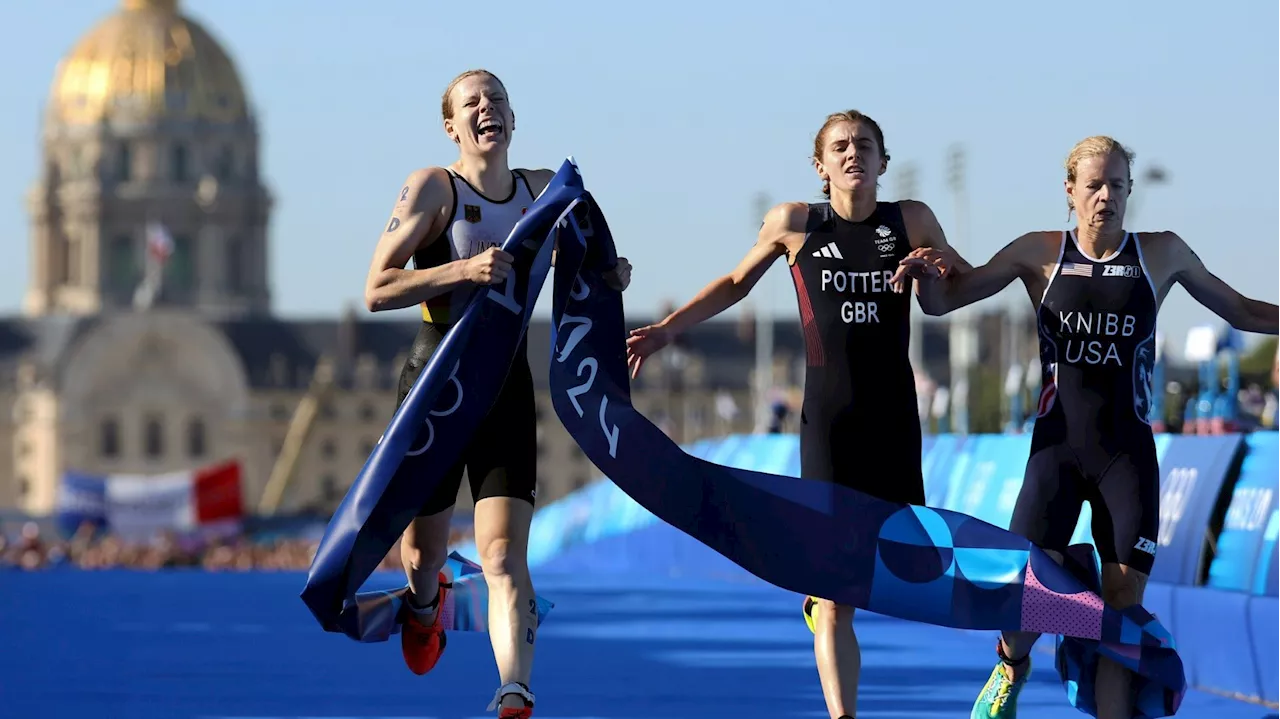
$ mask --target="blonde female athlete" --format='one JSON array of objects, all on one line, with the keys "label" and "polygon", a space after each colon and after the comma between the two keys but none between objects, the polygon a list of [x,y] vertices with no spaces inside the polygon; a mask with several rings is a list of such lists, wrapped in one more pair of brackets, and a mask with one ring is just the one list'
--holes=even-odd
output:
[{"label": "blonde female athlete", "polygon": [[[507,153],[516,121],[503,84],[488,70],[472,70],[452,80],[441,99],[444,130],[459,148],[459,158],[447,168],[432,167],[411,172],[398,193],[392,214],[375,249],[365,291],[367,306],[375,312],[421,305],[423,322],[401,374],[398,403],[402,402],[476,287],[504,282],[511,270],[512,257],[498,249],[521,216],[554,176],[551,170],[510,170]],[[535,698],[529,688],[537,619],[526,553],[536,491],[537,440],[534,389],[526,348],[522,343],[497,400],[458,462],[403,535],[400,551],[410,586],[408,615],[401,636],[405,663],[416,674],[425,674],[436,665],[447,643],[437,610],[450,588],[441,581],[452,514],[465,467],[474,501],[475,540],[489,591],[489,631],[501,683],[489,710],[498,709],[500,719],[530,719]],[[620,291],[630,283],[630,264],[623,257],[607,279]],[[415,269],[404,269],[411,258]]]}]

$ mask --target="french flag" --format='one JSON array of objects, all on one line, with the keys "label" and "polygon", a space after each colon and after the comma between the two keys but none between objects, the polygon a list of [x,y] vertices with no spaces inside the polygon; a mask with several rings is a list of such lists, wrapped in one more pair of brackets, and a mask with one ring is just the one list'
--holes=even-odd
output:
[{"label": "french flag", "polygon": [[164,265],[173,252],[174,244],[172,237],[165,225],[159,222],[147,222],[145,234],[148,258],[160,266]]},{"label": "french flag", "polygon": [[244,515],[241,484],[241,469],[238,462],[231,461],[199,469],[158,475],[92,475],[70,471],[65,474],[59,489],[57,512],[59,523],[68,534],[86,522],[127,538],[148,539],[163,531],[172,531],[180,534],[197,533],[214,534],[237,530]]}]

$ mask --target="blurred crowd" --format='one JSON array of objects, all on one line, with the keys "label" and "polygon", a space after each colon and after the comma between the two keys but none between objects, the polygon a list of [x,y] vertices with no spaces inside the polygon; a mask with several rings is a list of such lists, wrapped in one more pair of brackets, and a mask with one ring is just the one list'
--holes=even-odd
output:
[{"label": "blurred crowd", "polygon": [[1280,418],[1280,399],[1275,388],[1264,388],[1257,384],[1253,384],[1240,391],[1238,399],[1241,419],[1239,423],[1242,430],[1259,430],[1276,431]]},{"label": "blurred crowd", "polygon": [[[12,540],[0,532],[0,569],[41,570],[68,568],[87,570],[121,569],[144,570],[199,568],[209,571],[306,571],[318,547],[318,540],[280,537],[269,539],[256,539],[245,535],[199,538],[163,533],[152,541],[127,541],[118,536],[100,533],[91,525],[84,525],[70,538],[44,536],[37,523],[24,524],[18,537]],[[380,564],[379,569],[402,571],[398,542]],[[458,528],[451,537],[451,545],[471,538],[469,530]]]}]

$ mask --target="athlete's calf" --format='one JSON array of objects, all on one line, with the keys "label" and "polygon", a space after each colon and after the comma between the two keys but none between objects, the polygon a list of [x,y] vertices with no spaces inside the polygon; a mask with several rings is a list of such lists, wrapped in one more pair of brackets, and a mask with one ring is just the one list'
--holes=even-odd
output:
[{"label": "athlete's calf", "polygon": [[[1095,695],[1098,711],[1098,719],[1129,719],[1132,715],[1132,701],[1130,687],[1132,672],[1107,657],[1100,657],[1095,684]],[[1124,565],[1107,562],[1102,568],[1102,593],[1104,601],[1113,608],[1122,609],[1142,603],[1148,575]]]}]

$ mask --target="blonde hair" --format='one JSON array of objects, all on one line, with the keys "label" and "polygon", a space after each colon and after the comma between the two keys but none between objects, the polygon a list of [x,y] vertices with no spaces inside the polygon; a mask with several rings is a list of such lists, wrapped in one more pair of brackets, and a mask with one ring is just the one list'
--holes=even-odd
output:
[{"label": "blonde hair", "polygon": [[[843,112],[833,113],[829,115],[815,137],[813,160],[815,164],[820,162],[827,133],[832,127],[847,122],[852,123],[865,122],[871,129],[886,165],[889,159],[885,146],[884,135],[878,123],[870,117],[857,110],[848,110]],[[823,180],[822,193],[830,198],[830,180]]]},{"label": "blonde hair", "polygon": [[[1124,157],[1130,170],[1130,180],[1132,181],[1131,170],[1135,156],[1133,152],[1113,138],[1108,136],[1099,135],[1086,138],[1077,143],[1070,152],[1065,163],[1067,183],[1075,183],[1077,176],[1077,170],[1080,162],[1087,159],[1100,156],[1105,157],[1117,152]],[[1069,213],[1075,209],[1070,197],[1067,199]]]},{"label": "blonde hair", "polygon": [[481,75],[486,76],[492,79],[505,89],[505,86],[499,78],[490,71],[483,69],[474,69],[463,72],[452,80],[448,85],[443,93],[441,107],[443,120],[451,120],[455,111],[452,100],[451,94],[455,87],[461,82],[471,77]]}]

